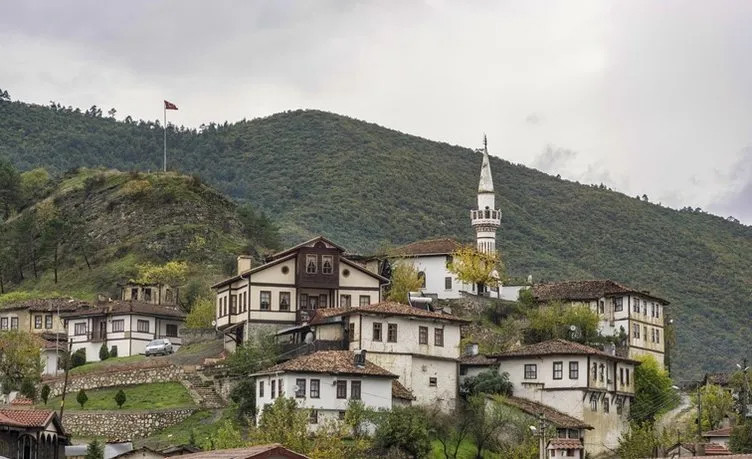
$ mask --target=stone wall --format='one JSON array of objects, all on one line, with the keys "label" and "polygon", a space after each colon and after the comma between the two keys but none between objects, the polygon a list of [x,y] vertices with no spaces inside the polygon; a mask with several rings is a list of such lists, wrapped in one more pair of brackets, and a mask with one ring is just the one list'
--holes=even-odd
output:
[{"label": "stone wall", "polygon": [[63,424],[66,431],[74,436],[103,438],[109,441],[130,440],[148,436],[157,431],[180,423],[193,413],[195,409],[167,409],[169,410],[139,411],[69,411],[64,413]]},{"label": "stone wall", "polygon": [[[87,390],[111,387],[151,383],[180,381],[184,375],[182,367],[169,365],[143,368],[134,368],[126,370],[115,370],[108,372],[103,372],[69,375],[67,394],[74,394],[81,389]],[[45,380],[42,384],[49,384],[51,391],[49,396],[54,397],[62,393],[64,378]]]},{"label": "stone wall", "polygon": [[195,343],[218,340],[222,340],[222,333],[217,331],[213,328],[190,329],[183,326],[180,330],[180,336],[182,340],[182,345],[187,345]]}]

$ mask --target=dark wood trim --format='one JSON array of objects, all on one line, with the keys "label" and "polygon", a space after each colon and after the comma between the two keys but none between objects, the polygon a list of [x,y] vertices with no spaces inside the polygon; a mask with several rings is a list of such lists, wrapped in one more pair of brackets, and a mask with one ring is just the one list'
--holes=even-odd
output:
[{"label": "dark wood trim", "polygon": [[288,284],[268,283],[255,283],[251,282],[250,284],[251,286],[268,287],[280,287],[297,288],[295,284]]},{"label": "dark wood trim", "polygon": [[665,352],[660,351],[647,348],[630,344],[626,347],[631,348],[639,349],[643,350],[653,352],[660,354],[665,355]]},{"label": "dark wood trim", "polygon": [[647,322],[637,319],[635,319],[633,318],[628,320],[645,325],[663,329],[664,327],[664,325],[657,325],[653,323],[649,322]]},{"label": "dark wood trim", "polygon": [[380,292],[381,288],[379,287],[344,287],[340,286],[338,290],[340,291],[344,290],[361,291],[373,291]]},{"label": "dark wood trim", "polygon": [[295,325],[297,321],[293,320],[291,321],[269,320],[252,319],[247,323],[258,323],[279,324],[286,324],[284,325],[290,324]]}]

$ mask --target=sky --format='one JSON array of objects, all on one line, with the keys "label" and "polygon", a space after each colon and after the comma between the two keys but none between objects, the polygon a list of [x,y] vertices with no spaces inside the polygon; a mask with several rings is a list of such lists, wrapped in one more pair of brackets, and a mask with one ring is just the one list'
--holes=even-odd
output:
[{"label": "sky", "polygon": [[175,103],[180,110],[168,113],[170,122],[195,128],[204,123],[249,119],[300,108],[320,109],[353,117],[426,138],[472,148],[480,147],[486,132],[491,154],[575,181],[602,184],[630,195],[647,195],[650,201],[677,208],[692,206],[752,224],[752,58],[752,1],[605,1],[424,1],[290,0],[255,1],[133,0],[126,2],[5,0],[0,15],[0,85],[15,100],[44,104],[52,100],[67,106],[116,108],[118,118],[162,119],[162,99]]}]

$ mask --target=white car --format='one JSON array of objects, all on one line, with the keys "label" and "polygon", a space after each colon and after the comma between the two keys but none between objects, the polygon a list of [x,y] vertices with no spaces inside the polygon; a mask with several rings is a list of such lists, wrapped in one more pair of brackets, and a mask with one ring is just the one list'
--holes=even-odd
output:
[{"label": "white car", "polygon": [[157,339],[151,341],[146,345],[145,350],[145,356],[156,355],[166,355],[174,353],[172,343],[167,339]]}]

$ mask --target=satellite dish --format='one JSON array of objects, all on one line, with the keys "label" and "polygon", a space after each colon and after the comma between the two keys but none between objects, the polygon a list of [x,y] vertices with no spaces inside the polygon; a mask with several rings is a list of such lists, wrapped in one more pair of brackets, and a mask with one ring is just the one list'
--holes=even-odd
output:
[{"label": "satellite dish", "polygon": [[212,320],[211,324],[212,326],[216,326],[216,320]]},{"label": "satellite dish", "polygon": [[306,344],[309,344],[313,342],[314,341],[314,337],[313,333],[309,331],[309,332],[306,333],[304,340]]},{"label": "satellite dish", "polygon": [[570,325],[569,330],[573,332],[575,332],[577,329],[578,328],[574,325]]}]

